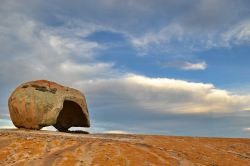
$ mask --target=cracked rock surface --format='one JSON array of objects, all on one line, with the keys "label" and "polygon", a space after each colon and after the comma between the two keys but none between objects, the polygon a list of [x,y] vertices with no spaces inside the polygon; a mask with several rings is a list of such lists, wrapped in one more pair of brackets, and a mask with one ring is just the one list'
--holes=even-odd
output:
[{"label": "cracked rock surface", "polygon": [[250,166],[250,139],[234,138],[217,138],[195,137],[168,136],[150,135],[122,134],[91,134],[71,133],[47,131],[24,130],[10,129],[0,129],[0,165],[9,166],[17,165],[52,166],[101,166],[150,166]]},{"label": "cracked rock surface", "polygon": [[13,123],[16,127],[20,128],[35,129],[39,130],[43,127],[52,125],[60,131],[67,131],[71,127],[90,127],[89,115],[86,102],[85,97],[81,92],[75,89],[63,86],[59,84],[45,80],[36,80],[38,81],[33,81],[22,84],[16,88],[9,98],[8,103],[10,116]]}]

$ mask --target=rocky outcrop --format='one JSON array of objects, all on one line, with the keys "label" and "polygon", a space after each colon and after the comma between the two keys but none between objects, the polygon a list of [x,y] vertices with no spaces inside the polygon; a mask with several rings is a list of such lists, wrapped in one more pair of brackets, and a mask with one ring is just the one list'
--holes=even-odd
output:
[{"label": "rocky outcrop", "polygon": [[38,80],[25,83],[16,88],[9,98],[8,103],[10,116],[13,123],[16,127],[21,128],[36,129],[40,129],[43,127],[52,125],[60,131],[67,131],[71,126],[78,127],[90,127],[89,115],[85,98],[83,94],[79,91],[75,89],[63,86],[56,83],[45,80]]},{"label": "rocky outcrop", "polygon": [[49,165],[54,166],[103,166],[160,166],[250,166],[250,139],[234,138],[183,137],[179,136],[172,136],[125,134],[93,134],[67,133],[48,131],[32,131],[12,129],[6,130],[0,128],[0,166],[17,166],[21,165],[36,166],[45,166]]}]

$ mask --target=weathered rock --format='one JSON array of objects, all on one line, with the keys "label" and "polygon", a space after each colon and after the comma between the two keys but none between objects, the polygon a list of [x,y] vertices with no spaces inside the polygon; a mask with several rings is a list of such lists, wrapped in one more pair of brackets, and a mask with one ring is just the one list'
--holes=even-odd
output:
[{"label": "weathered rock", "polygon": [[[157,135],[117,134],[76,134],[47,131],[33,131],[6,129],[0,129],[0,166],[18,165],[45,166],[49,165],[72,166],[77,166],[81,165],[88,166],[104,165],[113,166],[173,166],[250,166],[250,139],[242,138],[220,138],[198,137],[164,136]],[[27,137],[31,138],[29,141]]]},{"label": "weathered rock", "polygon": [[63,86],[56,83],[45,80],[36,80],[38,81],[33,81],[22,84],[18,87],[15,90],[11,95],[8,102],[10,116],[13,123],[16,127],[21,128],[36,129],[40,129],[43,127],[52,125],[60,131],[67,131],[71,126],[78,127],[90,127],[89,115],[85,98],[83,94],[79,91],[75,89]]}]

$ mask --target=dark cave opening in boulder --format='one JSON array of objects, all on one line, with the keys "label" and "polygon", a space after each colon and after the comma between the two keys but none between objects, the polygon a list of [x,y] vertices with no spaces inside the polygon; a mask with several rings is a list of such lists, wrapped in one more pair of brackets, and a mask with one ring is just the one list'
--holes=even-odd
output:
[{"label": "dark cave opening in boulder", "polygon": [[87,123],[87,118],[84,114],[80,106],[75,102],[69,100],[65,100],[63,106],[63,107],[59,114],[57,118],[57,121],[55,125],[54,126],[57,130],[66,132],[71,127],[83,127],[88,126]]}]

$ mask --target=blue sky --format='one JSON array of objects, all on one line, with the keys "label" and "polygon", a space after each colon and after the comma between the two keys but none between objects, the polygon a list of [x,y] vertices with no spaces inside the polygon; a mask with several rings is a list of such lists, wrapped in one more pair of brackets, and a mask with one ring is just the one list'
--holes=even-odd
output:
[{"label": "blue sky", "polygon": [[246,0],[235,1],[231,0],[178,0],[174,1],[164,0],[149,1],[143,0],[134,1],[130,0],[124,1],[119,0],[65,1],[58,0],[42,1],[25,0],[21,2],[16,0],[2,0],[0,8],[0,112],[0,127],[13,127],[8,114],[7,99],[12,90],[22,82],[39,79],[46,79],[79,89],[86,95],[92,124],[89,132],[120,132],[154,134],[173,135],[236,137],[250,137],[250,78],[249,57],[250,47],[250,3]]}]

